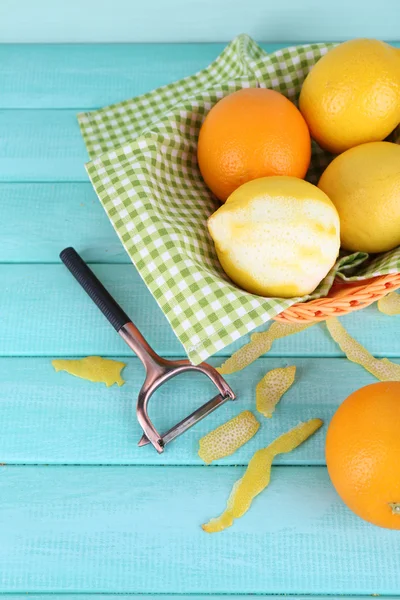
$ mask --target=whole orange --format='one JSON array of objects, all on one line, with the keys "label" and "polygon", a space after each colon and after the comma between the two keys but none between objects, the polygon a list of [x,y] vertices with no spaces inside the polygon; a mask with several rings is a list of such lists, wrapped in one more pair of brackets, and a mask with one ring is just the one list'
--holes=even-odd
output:
[{"label": "whole orange", "polygon": [[326,446],[326,460],[329,474],[335,488],[347,506],[360,517],[376,525],[392,529],[400,529],[400,381],[374,383],[362,388],[352,394],[344,401],[335,414],[328,428]]},{"label": "whole orange", "polygon": [[247,88],[235,92],[219,101],[209,112],[201,128],[198,141],[198,163],[205,182],[214,194],[223,202],[241,185],[251,180],[267,176],[282,175],[303,178],[309,166],[311,155],[311,144],[308,126],[297,107],[281,94],[273,90],[258,88]]}]

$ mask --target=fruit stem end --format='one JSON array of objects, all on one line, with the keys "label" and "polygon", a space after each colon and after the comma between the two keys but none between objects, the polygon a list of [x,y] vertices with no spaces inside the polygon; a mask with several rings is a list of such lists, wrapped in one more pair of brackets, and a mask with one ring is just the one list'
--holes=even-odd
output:
[{"label": "fruit stem end", "polygon": [[400,517],[400,502],[396,502],[394,503],[389,503],[390,508],[391,506],[392,514],[399,515]]}]

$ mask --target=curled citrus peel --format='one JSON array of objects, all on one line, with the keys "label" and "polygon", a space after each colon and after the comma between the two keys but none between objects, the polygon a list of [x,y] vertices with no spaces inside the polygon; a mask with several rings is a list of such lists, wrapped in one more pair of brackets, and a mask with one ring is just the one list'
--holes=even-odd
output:
[{"label": "curled citrus peel", "polygon": [[91,356],[76,360],[64,359],[58,359],[51,361],[56,372],[64,371],[74,376],[94,382],[103,382],[108,388],[116,383],[121,387],[125,382],[121,376],[121,371],[126,365],[125,363],[103,358],[96,356]]},{"label": "curled citrus peel", "polygon": [[293,428],[276,439],[267,447],[259,450],[253,455],[243,476],[234,485],[225,510],[219,517],[211,519],[208,523],[202,525],[202,529],[208,533],[219,532],[231,526],[235,519],[239,518],[247,512],[254,498],[268,486],[270,479],[272,462],[276,455],[290,452],[306,440],[322,426],[323,421],[319,419],[312,419]]},{"label": "curled citrus peel", "polygon": [[353,338],[349,334],[337,318],[331,318],[326,321],[328,330],[333,339],[339,346],[346,355],[349,360],[363,367],[380,381],[396,381],[400,380],[400,365],[393,363],[386,358],[378,359],[374,357],[358,342]]},{"label": "curled citrus peel", "polygon": [[274,322],[267,331],[259,333],[255,333],[251,335],[251,341],[238,350],[217,369],[220,374],[225,375],[231,374],[241,370],[252,363],[258,358],[270,350],[274,341],[299,332],[305,330],[314,323],[298,324]]},{"label": "curled citrus peel", "polygon": [[277,368],[270,371],[260,380],[256,387],[256,404],[257,410],[267,418],[271,418],[276,406],[284,394],[291,386],[294,383],[296,371],[295,365],[282,368]]},{"label": "curled citrus peel", "polygon": [[199,440],[199,457],[208,465],[213,461],[231,455],[238,449],[250,440],[257,432],[260,426],[255,416],[249,411],[243,411],[235,417],[223,424]]},{"label": "curled citrus peel", "polygon": [[400,295],[395,292],[391,292],[382,298],[378,302],[378,309],[383,313],[387,315],[392,316],[400,314]]}]

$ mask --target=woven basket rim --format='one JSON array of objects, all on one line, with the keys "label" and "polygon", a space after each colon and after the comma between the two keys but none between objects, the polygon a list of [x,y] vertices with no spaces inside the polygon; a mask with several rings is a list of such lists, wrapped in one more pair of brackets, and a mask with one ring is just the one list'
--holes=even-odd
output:
[{"label": "woven basket rim", "polygon": [[287,309],[275,317],[275,320],[282,322],[300,323],[322,321],[334,316],[341,316],[357,310],[361,310],[396,289],[400,288],[400,273],[391,274],[378,276],[367,280],[352,282],[344,282],[341,278],[336,278],[328,296],[303,303],[298,303]]}]

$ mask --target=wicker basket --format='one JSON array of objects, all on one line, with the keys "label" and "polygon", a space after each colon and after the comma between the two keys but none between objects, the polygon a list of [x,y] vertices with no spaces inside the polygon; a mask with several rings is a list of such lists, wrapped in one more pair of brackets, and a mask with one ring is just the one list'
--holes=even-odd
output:
[{"label": "wicker basket", "polygon": [[354,311],[362,309],[383,297],[392,291],[400,287],[400,273],[376,277],[372,279],[360,281],[352,283],[344,283],[341,279],[336,279],[327,297],[321,298],[304,303],[299,303],[294,305],[275,317],[275,320],[288,323],[302,323],[322,321],[334,316],[341,316]]}]

